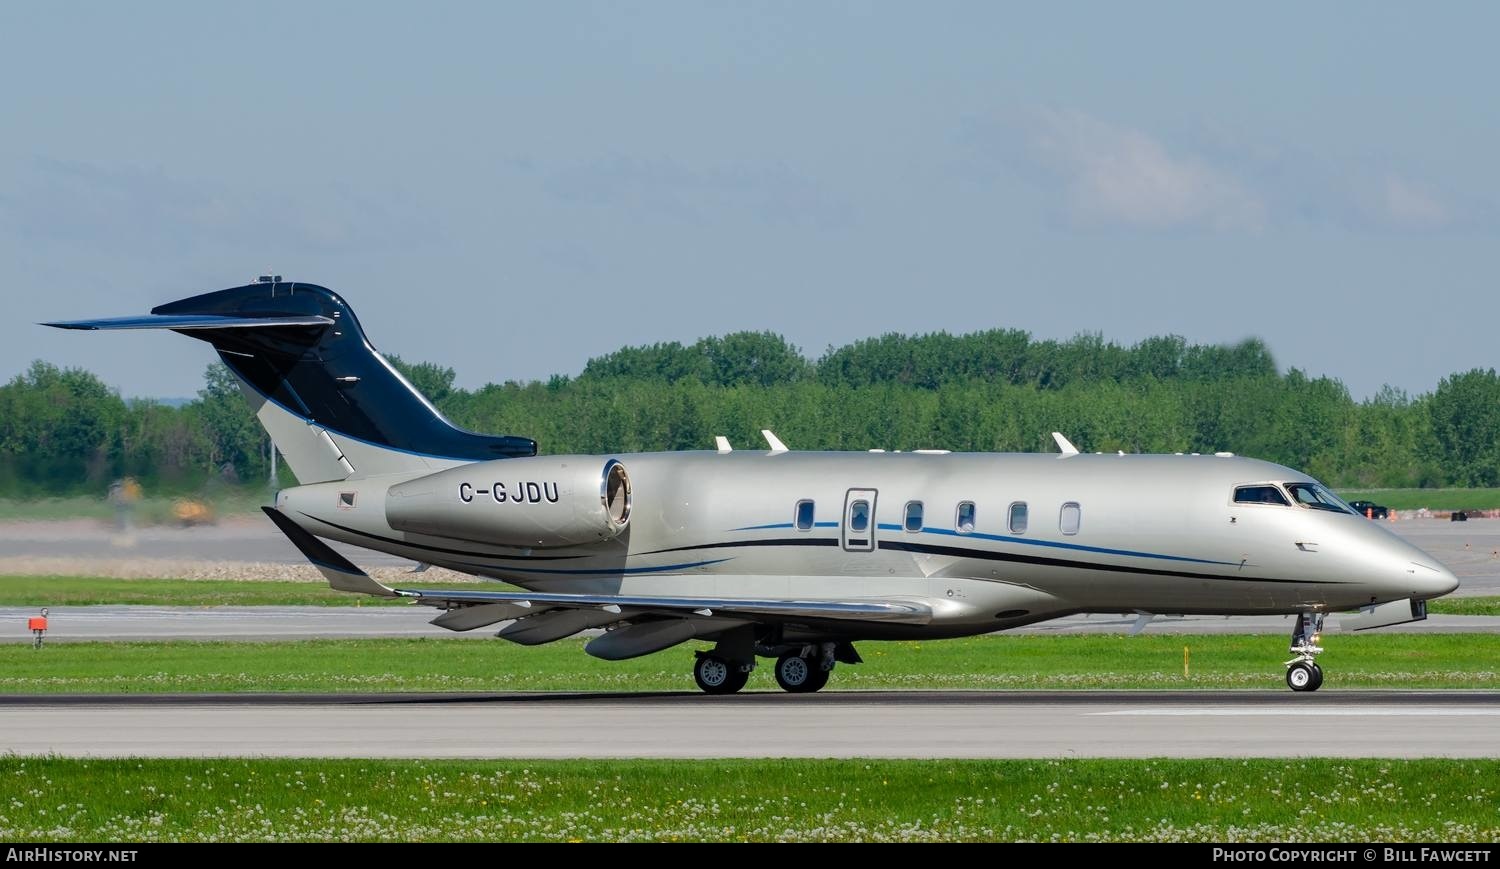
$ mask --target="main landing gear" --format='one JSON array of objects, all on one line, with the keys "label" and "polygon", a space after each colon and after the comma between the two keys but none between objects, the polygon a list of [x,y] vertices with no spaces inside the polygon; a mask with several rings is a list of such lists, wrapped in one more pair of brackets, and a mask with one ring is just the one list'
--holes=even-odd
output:
[{"label": "main landing gear", "polygon": [[736,664],[714,654],[699,652],[693,670],[694,679],[701,690],[708,694],[729,694],[736,693],[744,687],[754,666],[753,660],[747,665]]},{"label": "main landing gear", "polygon": [[697,651],[693,671],[694,679],[700,689],[707,694],[733,694],[743,689],[756,665],[755,655],[775,656],[774,676],[778,685],[788,693],[811,693],[822,689],[828,682],[837,662],[860,663],[861,659],[850,643],[825,642],[774,646],[747,644],[736,639],[721,640],[713,651]]},{"label": "main landing gear", "polygon": [[1317,690],[1323,682],[1323,672],[1316,662],[1316,655],[1324,650],[1317,644],[1322,628],[1325,614],[1313,612],[1299,614],[1293,633],[1289,650],[1295,657],[1286,663],[1287,667],[1286,680],[1288,687],[1297,692],[1309,692]]},{"label": "main landing gear", "polygon": [[775,678],[781,688],[790,693],[813,693],[824,687],[830,678],[835,662],[833,643],[822,643],[787,652],[778,657],[775,667]]}]

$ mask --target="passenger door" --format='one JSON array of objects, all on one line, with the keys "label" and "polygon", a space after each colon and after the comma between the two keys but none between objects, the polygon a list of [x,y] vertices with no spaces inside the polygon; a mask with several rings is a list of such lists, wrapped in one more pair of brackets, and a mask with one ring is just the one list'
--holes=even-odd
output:
[{"label": "passenger door", "polygon": [[876,525],[875,514],[877,491],[872,489],[851,489],[847,491],[843,522],[841,524],[841,542],[844,549],[851,552],[874,551],[876,543]]}]

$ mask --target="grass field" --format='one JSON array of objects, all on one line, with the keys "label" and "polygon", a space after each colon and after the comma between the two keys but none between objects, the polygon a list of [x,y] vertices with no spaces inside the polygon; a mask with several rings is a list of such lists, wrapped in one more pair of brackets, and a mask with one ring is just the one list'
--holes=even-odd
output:
[{"label": "grass field", "polygon": [[1488,596],[1477,596],[1475,597],[1448,597],[1429,601],[1428,610],[1430,614],[1493,616],[1500,615],[1500,597]]},{"label": "grass field", "polygon": [[[626,691],[695,690],[690,674],[692,644],[630,661],[602,662],[584,654],[581,640],[566,640],[541,647],[520,647],[504,641],[445,639],[316,640],[256,643],[232,642],[86,643],[51,644],[38,651],[23,643],[0,645],[0,693],[39,693],[538,691]],[[839,666],[830,685],[837,689],[1128,689],[1281,688],[1287,640],[1274,636],[994,636],[954,640],[859,643],[866,664]],[[1326,652],[1319,659],[1327,675],[1324,691],[1351,688],[1494,688],[1500,685],[1500,634],[1339,634],[1325,637]],[[754,672],[748,690],[777,690],[768,666]],[[1190,675],[1183,677],[1184,647],[1189,649]]]},{"label": "grass field", "polygon": [[[326,606],[411,605],[407,602],[332,591],[324,582],[149,579],[124,579],[72,576],[0,576],[0,606],[30,607],[35,606],[135,605],[208,607],[217,606]],[[1437,598],[1428,605],[1430,614],[1500,615],[1500,597]],[[428,589],[491,590],[519,590],[512,586],[498,582],[443,583],[425,582],[420,575],[412,575],[396,585]]]},{"label": "grass field", "polygon": [[859,760],[628,761],[92,760],[0,757],[0,841],[887,841],[1130,841],[1251,842],[1360,841],[1493,842],[1500,838],[1500,760],[1213,760],[891,761]]},{"label": "grass field", "polygon": [[1500,508],[1500,488],[1442,489],[1401,488],[1392,489],[1339,490],[1337,494],[1346,501],[1366,500],[1398,510],[1429,508],[1433,510],[1459,510]]},{"label": "grass field", "polygon": [[[131,605],[211,607],[216,606],[411,606],[410,602],[334,591],[325,582],[150,579],[119,579],[90,577],[25,576],[0,576],[0,606]],[[515,590],[512,586],[494,582],[439,583],[423,580],[420,575],[414,575],[399,585],[429,589],[492,590]]]}]

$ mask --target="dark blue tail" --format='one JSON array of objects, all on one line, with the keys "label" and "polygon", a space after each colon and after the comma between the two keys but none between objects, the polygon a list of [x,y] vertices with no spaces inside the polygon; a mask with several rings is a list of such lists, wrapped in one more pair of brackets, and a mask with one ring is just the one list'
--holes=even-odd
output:
[{"label": "dark blue tail", "polygon": [[[369,448],[442,461],[475,461],[535,455],[536,441],[523,437],[479,435],[454,426],[371,346],[351,308],[334,292],[313,284],[268,281],[212,292],[158,306],[146,317],[49,323],[60,328],[87,329],[166,328],[210,343],[241,381],[258,414],[303,483],[392,471],[392,461],[372,458],[365,469],[349,463],[357,454],[371,455]],[[310,430],[313,440],[330,442],[315,461],[304,442]],[[287,425],[287,414],[305,423],[306,427]]]}]

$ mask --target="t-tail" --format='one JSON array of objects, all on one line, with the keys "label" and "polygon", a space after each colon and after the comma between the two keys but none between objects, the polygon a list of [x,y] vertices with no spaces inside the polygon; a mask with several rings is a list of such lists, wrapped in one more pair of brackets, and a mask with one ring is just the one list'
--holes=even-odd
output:
[{"label": "t-tail", "polygon": [[479,435],[454,426],[370,344],[351,308],[335,293],[318,285],[263,279],[258,283],[212,292],[158,306],[146,316],[46,323],[57,328],[89,330],[166,329],[209,342],[237,377],[256,414],[301,484],[440,469],[468,462],[536,455],[536,441],[523,437]]}]

